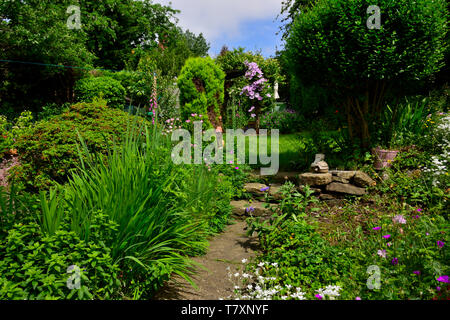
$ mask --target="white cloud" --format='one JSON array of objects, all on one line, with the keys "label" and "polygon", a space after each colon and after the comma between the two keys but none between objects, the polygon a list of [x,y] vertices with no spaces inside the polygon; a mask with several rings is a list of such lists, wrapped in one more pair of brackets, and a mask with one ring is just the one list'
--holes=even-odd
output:
[{"label": "white cloud", "polygon": [[281,10],[281,4],[282,0],[170,0],[156,0],[155,2],[166,4],[172,1],[172,7],[182,12],[177,16],[179,19],[179,25],[197,34],[203,33],[208,41],[213,41],[219,37],[240,37],[240,28],[241,23],[251,20],[264,19],[275,19]]}]

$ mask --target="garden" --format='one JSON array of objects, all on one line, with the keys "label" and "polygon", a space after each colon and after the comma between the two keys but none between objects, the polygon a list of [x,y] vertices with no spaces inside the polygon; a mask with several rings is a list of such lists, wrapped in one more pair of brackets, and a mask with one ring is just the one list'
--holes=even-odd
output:
[{"label": "garden", "polygon": [[[283,47],[269,58],[260,51],[225,47],[214,57],[206,37],[182,28],[175,18],[179,10],[148,0],[80,0],[82,28],[67,28],[67,10],[72,1],[0,1],[0,300],[448,300],[450,267],[450,169],[450,78],[449,4],[443,0],[377,0],[382,18],[367,13],[373,0],[280,0]],[[278,169],[274,174],[263,174],[268,165]],[[242,141],[227,134],[244,132]]]}]

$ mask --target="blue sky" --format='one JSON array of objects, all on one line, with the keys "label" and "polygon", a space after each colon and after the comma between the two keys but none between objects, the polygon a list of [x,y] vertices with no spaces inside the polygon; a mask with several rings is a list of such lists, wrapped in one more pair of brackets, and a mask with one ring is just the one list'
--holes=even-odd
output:
[{"label": "blue sky", "polygon": [[211,44],[210,55],[214,56],[219,53],[223,45],[227,45],[231,49],[241,46],[252,51],[261,50],[264,56],[268,57],[275,54],[276,47],[280,48],[282,46],[281,35],[276,35],[279,29],[280,23],[276,18],[281,9],[281,4],[282,0],[170,0],[156,0],[155,2],[166,4],[171,2],[173,8],[181,10],[181,12],[178,16],[180,26],[197,34],[202,32],[206,38]]}]

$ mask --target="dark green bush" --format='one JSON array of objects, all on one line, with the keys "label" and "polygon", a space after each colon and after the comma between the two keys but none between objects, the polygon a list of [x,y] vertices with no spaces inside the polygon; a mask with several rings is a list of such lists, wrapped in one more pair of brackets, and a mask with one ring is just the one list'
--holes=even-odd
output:
[{"label": "dark green bush", "polygon": [[27,189],[34,190],[51,186],[55,182],[64,183],[70,170],[76,167],[79,163],[79,156],[77,150],[77,146],[80,142],[78,134],[82,137],[90,151],[105,154],[115,140],[119,140],[126,131],[129,120],[129,115],[122,111],[108,108],[102,101],[93,103],[82,103],[71,106],[67,111],[60,115],[44,121],[39,122],[31,129],[17,139],[15,146],[19,153],[21,166],[14,169],[15,175],[19,182],[23,182]]},{"label": "dark green bush", "polygon": [[263,115],[261,119],[261,128],[270,130],[273,129],[279,129],[281,134],[285,134],[294,133],[300,131],[301,126],[304,125],[304,119],[298,114],[294,111],[290,110],[284,110],[286,111],[269,112]]},{"label": "dark green bush", "polygon": [[184,66],[178,79],[178,86],[180,90],[180,101],[183,120],[189,120],[192,114],[202,115],[204,119],[204,123],[206,127],[217,126],[221,124],[221,108],[224,101],[224,84],[225,74],[214,62],[211,58],[189,58]]},{"label": "dark green bush", "polygon": [[77,82],[74,89],[76,97],[79,102],[86,102],[90,103],[94,101],[94,99],[101,97],[107,101],[108,106],[116,108],[124,108],[126,105],[125,98],[126,94],[126,90],[119,81],[114,79],[111,77],[101,76],[103,77],[91,77],[82,79]]},{"label": "dark green bush", "polygon": [[[366,0],[318,0],[311,9],[304,13],[297,15],[290,31],[286,45],[286,53],[289,72],[307,86],[312,85],[327,87],[332,91],[338,93],[339,103],[346,107],[346,112],[349,117],[349,132],[361,140],[362,146],[369,147],[371,134],[369,124],[378,118],[385,105],[385,97],[407,91],[413,83],[427,78],[440,70],[443,65],[444,53],[446,49],[447,17],[446,4],[444,0],[431,1],[425,0],[401,0],[395,1],[381,0],[376,3]],[[381,8],[381,29],[371,29],[367,28],[367,21],[370,16],[367,12],[368,7],[375,4]]]}]

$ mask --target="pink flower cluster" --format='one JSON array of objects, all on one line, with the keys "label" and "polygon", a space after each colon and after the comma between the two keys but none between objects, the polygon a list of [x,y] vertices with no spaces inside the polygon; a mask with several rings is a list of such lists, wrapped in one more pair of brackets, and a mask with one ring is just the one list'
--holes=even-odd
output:
[{"label": "pink flower cluster", "polygon": [[248,69],[245,76],[248,80],[252,80],[256,75],[258,79],[249,85],[245,86],[241,91],[241,95],[244,94],[251,99],[256,99],[259,101],[263,100],[261,93],[263,90],[268,79],[263,78],[263,74],[256,62],[249,63],[247,60],[245,63]]},{"label": "pink flower cluster", "polygon": [[247,61],[244,62],[244,63],[248,69],[245,75],[245,76],[248,80],[252,80],[256,75],[260,78],[264,77],[263,76],[263,74],[261,70],[256,62],[252,62],[250,63]]},{"label": "pink flower cluster", "polygon": [[156,73],[153,78],[153,84],[152,97],[150,98],[149,107],[149,111],[152,117],[152,124],[155,124],[156,114],[157,108],[158,110],[157,93],[157,80]]}]

